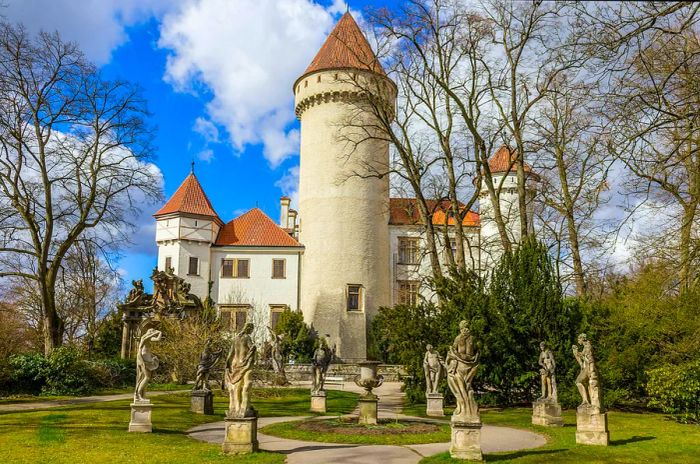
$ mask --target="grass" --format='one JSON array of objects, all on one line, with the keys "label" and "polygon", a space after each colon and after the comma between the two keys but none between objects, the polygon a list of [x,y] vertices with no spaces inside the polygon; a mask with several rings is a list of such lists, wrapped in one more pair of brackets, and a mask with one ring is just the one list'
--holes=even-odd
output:
[{"label": "grass", "polygon": [[[12,395],[4,397],[0,397],[0,405],[7,404],[40,402],[56,400],[68,400],[75,399],[77,396],[59,395],[41,395]],[[165,384],[150,384],[148,390],[151,391],[174,391],[191,389],[191,385],[187,385],[169,383]],[[119,394],[133,393],[134,386],[120,388],[100,389],[86,396],[114,395]]]},{"label": "grass", "polygon": [[[409,425],[403,421],[388,421],[387,423],[374,426],[366,425],[359,425],[349,426],[337,418],[324,421],[330,427],[340,426],[348,430],[341,432],[312,431],[300,429],[308,420],[272,424],[260,429],[262,433],[279,437],[299,440],[332,443],[371,445],[403,445],[425,443],[438,443],[450,440],[450,427],[446,424],[438,424],[438,430],[434,432],[422,433],[405,433],[404,429]],[[373,432],[385,432],[382,434],[374,434]]]},{"label": "grass", "polygon": [[[190,399],[188,394],[178,393],[150,398],[153,403],[153,434],[127,433],[130,414],[129,400],[114,401],[31,411],[0,413],[0,463],[46,463],[55,464],[131,462],[137,463],[188,463],[195,462],[218,463],[284,463],[285,455],[273,453],[258,453],[241,457],[224,456],[220,445],[201,442],[189,438],[184,432],[194,426],[223,419],[229,399],[220,392],[215,392],[215,416],[196,415],[189,411]],[[291,415],[308,415],[309,398],[307,389],[253,389],[252,403],[262,416]],[[333,413],[348,413],[355,407],[357,395],[347,392],[329,391],[328,406]]]},{"label": "grass", "polygon": [[[485,456],[487,462],[520,463],[579,463],[594,464],[603,463],[626,464],[655,463],[659,462],[672,463],[700,463],[700,426],[679,424],[665,416],[654,413],[635,413],[612,411],[608,413],[610,436],[610,446],[604,447],[579,445],[575,444],[575,411],[564,411],[565,426],[561,428],[540,427],[531,425],[531,410],[524,408],[501,410],[482,411],[482,420],[485,424],[508,426],[535,431],[548,437],[548,444],[542,447],[530,450],[489,454]],[[422,459],[421,464],[463,463],[464,461],[452,460],[447,452]]]}]

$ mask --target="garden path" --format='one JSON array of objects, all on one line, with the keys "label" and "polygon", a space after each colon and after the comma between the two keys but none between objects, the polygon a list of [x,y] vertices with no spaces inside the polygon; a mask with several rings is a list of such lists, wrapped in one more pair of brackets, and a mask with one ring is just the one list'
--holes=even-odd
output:
[{"label": "garden path", "polygon": [[[104,402],[128,399],[133,398],[134,393],[122,393],[124,394],[101,395],[88,396],[57,400],[36,401],[16,403],[0,404],[0,412],[18,412],[32,410],[36,410],[52,408],[64,406]],[[171,391],[147,391],[148,397],[185,392],[190,390],[175,390]]]},{"label": "garden path", "polygon": [[[441,443],[398,446],[341,444],[314,442],[286,439],[258,433],[259,446],[262,450],[279,452],[287,455],[287,464],[324,464],[328,463],[349,464],[365,464],[369,462],[380,462],[384,464],[416,464],[424,457],[449,450],[450,443]],[[482,449],[485,454],[502,451],[514,451],[542,446],[547,443],[545,437],[532,432],[506,427],[500,427],[485,425],[482,429]],[[374,390],[380,399],[378,411],[380,418],[410,418],[401,413],[403,394],[400,389],[401,382],[388,382]],[[189,435],[193,438],[212,443],[222,443],[224,435],[224,421],[200,425],[189,430]],[[262,418],[258,419],[258,428],[274,423],[299,420],[305,417],[284,417]],[[363,390],[353,385],[347,384],[344,390],[359,392]]]}]

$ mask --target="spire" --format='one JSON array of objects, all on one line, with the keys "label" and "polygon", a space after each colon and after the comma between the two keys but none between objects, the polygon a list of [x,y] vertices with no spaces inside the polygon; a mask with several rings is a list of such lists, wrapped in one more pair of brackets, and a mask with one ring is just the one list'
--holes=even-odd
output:
[{"label": "spire", "polygon": [[303,74],[307,74],[318,71],[333,69],[353,69],[368,70],[384,76],[386,75],[367,40],[349,11],[349,6],[348,11],[340,19],[311,63]]},{"label": "spire", "polygon": [[208,216],[221,221],[218,215],[214,210],[202,187],[194,173],[194,162],[192,162],[192,170],[165,205],[153,215],[156,218],[163,215],[174,213],[186,213],[203,216]]}]

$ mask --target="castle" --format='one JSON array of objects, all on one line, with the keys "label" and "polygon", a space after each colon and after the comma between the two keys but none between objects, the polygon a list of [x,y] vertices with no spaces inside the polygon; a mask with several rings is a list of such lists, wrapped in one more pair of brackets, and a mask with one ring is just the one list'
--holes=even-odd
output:
[{"label": "castle", "polygon": [[[357,98],[356,89],[346,76],[375,83],[374,98],[394,107],[397,88],[385,73],[351,14],[344,14],[305,72],[294,82],[295,110],[301,126],[300,166],[298,212],[290,208],[290,198],[280,199],[280,218],[277,224],[257,207],[226,223],[218,216],[193,171],[155,216],[157,222],[158,270],[170,269],[191,284],[191,293],[204,297],[209,294],[216,303],[223,320],[233,329],[240,329],[246,321],[274,326],[280,313],[288,309],[302,312],[305,320],[337,347],[339,358],[351,361],[366,358],[368,326],[380,307],[403,303],[415,303],[420,296],[430,298],[430,291],[422,282],[429,273],[428,258],[422,253],[424,236],[414,198],[389,198],[389,176],[347,176],[348,168],[389,166],[389,144],[377,139],[353,147],[352,152],[337,139],[338,122],[351,116],[355,124],[372,126],[374,115],[369,112],[359,114],[349,99]],[[462,222],[466,234],[465,253],[473,268],[481,273],[498,258],[500,242],[486,190],[480,192],[479,212],[469,211]],[[499,200],[513,242],[519,241],[517,186],[512,150],[502,146],[489,161],[495,184],[502,185]],[[454,252],[454,222],[443,205],[432,202],[435,212],[432,219],[437,228],[446,227],[449,243],[438,243],[443,254]]]}]

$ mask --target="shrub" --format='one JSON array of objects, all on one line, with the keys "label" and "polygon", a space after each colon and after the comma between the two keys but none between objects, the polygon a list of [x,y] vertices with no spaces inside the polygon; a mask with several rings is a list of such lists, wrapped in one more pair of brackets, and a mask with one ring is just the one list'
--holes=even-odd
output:
[{"label": "shrub", "polygon": [[10,375],[9,390],[13,392],[19,392],[31,394],[39,394],[42,390],[45,384],[44,372],[46,371],[47,360],[44,356],[38,353],[11,356],[9,362]]},{"label": "shrub", "polygon": [[678,365],[668,364],[648,371],[649,380],[646,385],[647,391],[650,397],[649,406],[661,409],[664,413],[669,414],[676,420],[683,423],[700,423],[700,359]]},{"label": "shrub", "polygon": [[94,371],[91,367],[89,362],[83,359],[79,351],[71,346],[64,346],[53,350],[49,357],[47,358],[41,374],[45,381],[45,384],[42,389],[42,393],[57,395],[79,395],[86,394],[92,391],[96,388],[98,382]]},{"label": "shrub", "polygon": [[90,366],[93,371],[93,376],[97,387],[104,388],[110,388],[125,387],[135,385],[136,370],[136,366],[135,360],[131,359],[111,358],[90,362]]},{"label": "shrub", "polygon": [[275,334],[286,334],[282,344],[283,357],[287,358],[292,357],[298,362],[309,362],[313,356],[315,335],[312,329],[304,322],[302,313],[298,311],[285,310],[280,315],[275,328]]}]

